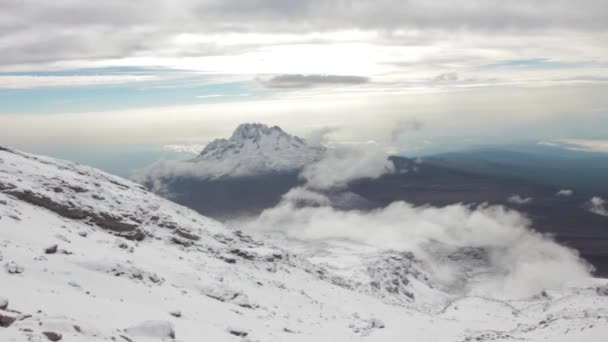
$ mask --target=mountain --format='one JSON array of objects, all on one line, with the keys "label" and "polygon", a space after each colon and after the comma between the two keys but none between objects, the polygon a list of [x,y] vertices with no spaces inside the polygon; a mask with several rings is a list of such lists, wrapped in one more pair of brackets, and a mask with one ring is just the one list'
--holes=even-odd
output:
[{"label": "mountain", "polygon": [[279,173],[297,170],[321,157],[325,149],[319,146],[311,146],[304,140],[298,137],[287,134],[277,126],[270,127],[266,125],[257,123],[246,123],[238,126],[229,139],[217,139],[209,143],[198,156],[191,161],[198,170],[199,175],[206,175],[210,178],[235,177],[249,176],[268,173]]},{"label": "mountain", "polygon": [[[589,280],[587,287],[556,289],[525,300],[511,301],[471,296],[442,285],[430,269],[412,251],[381,251],[347,243],[313,245],[281,238],[267,240],[224,225],[150,193],[139,185],[86,166],[0,147],[0,259],[3,265],[0,275],[0,341],[199,341],[203,338],[215,341],[386,341],[405,336],[416,341],[469,341],[504,340],[601,341],[608,332],[608,287],[605,280]],[[452,265],[467,283],[475,284],[476,274],[487,274],[493,264],[483,249],[459,248],[440,258],[445,265]]]},{"label": "mountain", "polygon": [[288,134],[278,127],[255,123],[246,123],[238,126],[229,139],[217,139],[209,143],[197,157],[186,161],[162,160],[143,170],[135,179],[157,193],[215,218],[222,218],[255,214],[278,203],[281,195],[300,182],[298,175],[303,167],[322,158],[326,148],[307,143],[304,139]]},{"label": "mountain", "polygon": [[[527,216],[536,230],[553,236],[560,242],[576,249],[595,266],[597,275],[608,276],[608,218],[590,212],[588,206],[590,198],[603,194],[603,184],[607,184],[608,164],[604,154],[568,151],[542,145],[512,147],[504,150],[490,149],[432,156],[417,159],[395,156],[390,158],[397,171],[377,178],[351,181],[344,189],[325,191],[335,208],[346,209],[371,210],[385,207],[396,201],[404,201],[417,205],[447,206],[456,203],[476,204],[485,203],[500,205],[519,211]],[[258,215],[266,209],[275,207],[288,191],[303,184],[300,174],[302,167],[322,158],[326,153],[322,147],[312,147],[303,140],[291,136],[277,127],[270,128],[259,124],[242,124],[229,139],[219,139],[209,145],[195,161],[164,164],[158,164],[139,181],[154,192],[197,211],[202,214],[223,221]],[[275,160],[286,160],[285,155],[291,157],[284,167],[269,167],[280,164]],[[565,189],[573,190],[573,195],[559,197],[558,192]],[[512,198],[531,198],[527,203],[513,203]],[[282,146],[273,149],[266,146]]]},{"label": "mountain", "polygon": [[583,150],[575,150],[558,145],[549,145],[545,144],[526,144],[476,149],[465,151],[446,153],[430,156],[423,158],[427,163],[439,166],[481,175],[499,177],[507,177],[554,187],[575,189],[580,193],[585,193],[588,197],[600,195],[608,197],[608,153]]}]

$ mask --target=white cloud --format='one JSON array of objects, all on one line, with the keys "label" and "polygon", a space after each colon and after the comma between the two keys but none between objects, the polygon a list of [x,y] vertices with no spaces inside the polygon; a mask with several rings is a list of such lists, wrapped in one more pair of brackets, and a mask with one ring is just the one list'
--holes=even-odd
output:
[{"label": "white cloud", "polygon": [[194,155],[198,155],[202,151],[205,146],[206,145],[200,144],[170,144],[168,145],[164,145],[162,148],[163,150],[168,151],[180,153],[189,153]]},{"label": "white cloud", "polygon": [[157,79],[157,77],[152,75],[130,75],[92,75],[80,76],[76,75],[72,76],[57,76],[11,75],[0,75],[0,88],[11,89],[19,89],[43,87],[53,87],[57,86],[68,87],[72,87],[90,85],[103,85],[150,81]]},{"label": "white cloud", "polygon": [[384,174],[394,172],[394,165],[387,158],[389,157],[376,145],[370,144],[355,147],[349,146],[342,146],[330,149],[325,154],[321,160],[305,167],[299,176],[305,180],[308,187],[315,189],[324,189],[339,188],[346,185],[351,181],[363,178],[377,178]]},{"label": "white cloud", "polygon": [[606,202],[607,201],[602,198],[597,196],[590,199],[589,204],[589,211],[595,214],[603,216],[608,216],[608,209],[606,206]]},{"label": "white cloud", "polygon": [[[518,298],[538,294],[541,290],[559,288],[572,282],[583,281],[589,277],[588,266],[580,260],[576,252],[560,245],[529,229],[530,222],[517,212],[498,206],[483,206],[473,207],[457,204],[441,208],[427,206],[416,207],[404,202],[395,202],[384,208],[371,211],[348,211],[336,210],[327,204],[327,199],[321,195],[311,195],[310,190],[299,188],[290,192],[278,206],[264,211],[258,218],[244,223],[247,228],[256,231],[280,233],[291,239],[321,243],[331,251],[332,243],[343,244],[346,240],[365,249],[371,247],[381,250],[411,251],[424,263],[436,282],[447,288],[462,290],[471,294],[505,298]],[[469,280],[464,289],[457,282],[462,279],[461,271],[445,264],[437,251],[449,253],[465,247],[482,248],[488,252],[490,265],[484,275]],[[313,202],[307,206],[302,204],[307,202]]]},{"label": "white cloud", "polygon": [[507,199],[508,202],[519,205],[523,205],[531,203],[533,200],[533,198],[529,197],[523,197],[518,194],[514,194]]},{"label": "white cloud", "polygon": [[594,139],[555,139],[557,140],[543,141],[538,144],[543,145],[561,147],[566,149],[575,151],[594,152],[608,153],[608,140]]},{"label": "white cloud", "polygon": [[556,196],[561,196],[568,197],[573,195],[574,193],[574,191],[570,189],[560,189],[556,194]]}]

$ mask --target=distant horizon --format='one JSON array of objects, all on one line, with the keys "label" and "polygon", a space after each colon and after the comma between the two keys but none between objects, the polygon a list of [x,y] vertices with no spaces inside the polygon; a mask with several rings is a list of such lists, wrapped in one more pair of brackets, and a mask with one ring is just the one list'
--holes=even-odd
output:
[{"label": "distant horizon", "polygon": [[167,145],[202,144],[228,134],[241,122],[261,122],[278,125],[293,134],[305,135],[313,131],[330,130],[329,139],[337,144],[373,141],[398,154],[417,154],[469,148],[473,146],[515,144],[533,141],[608,140],[608,20],[608,2],[599,0],[569,1],[539,1],[461,0],[453,2],[407,1],[244,1],[188,0],[173,5],[161,0],[142,2],[113,2],[109,5],[63,0],[46,3],[8,0],[2,3],[1,27],[6,34],[0,40],[4,53],[0,58],[0,143],[25,150],[56,155],[79,155],[91,150],[139,150]]}]

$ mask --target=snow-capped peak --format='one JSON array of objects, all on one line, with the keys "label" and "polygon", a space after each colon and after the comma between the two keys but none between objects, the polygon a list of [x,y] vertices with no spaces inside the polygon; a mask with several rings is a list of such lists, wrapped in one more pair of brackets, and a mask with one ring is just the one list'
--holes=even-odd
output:
[{"label": "snow-capped peak", "polygon": [[319,159],[325,150],[325,148],[308,144],[304,139],[290,135],[277,126],[270,127],[264,124],[256,123],[245,123],[238,126],[229,139],[217,139],[208,144],[198,156],[192,160],[200,170],[199,174],[206,174],[210,178],[217,178],[225,176],[247,176],[278,172],[284,172],[297,170],[310,163]]},{"label": "snow-capped peak", "polygon": [[[280,127],[276,126],[270,127],[264,124],[258,123],[243,123],[238,126],[235,130],[232,135],[231,140],[235,140],[258,139],[263,135],[271,135],[275,133],[280,136],[291,137],[290,135],[283,131]],[[299,140],[301,139],[294,137]]]}]

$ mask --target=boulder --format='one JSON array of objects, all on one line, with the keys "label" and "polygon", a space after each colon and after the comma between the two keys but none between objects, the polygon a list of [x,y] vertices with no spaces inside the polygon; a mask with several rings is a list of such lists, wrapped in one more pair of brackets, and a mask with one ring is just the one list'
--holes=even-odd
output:
[{"label": "boulder", "polygon": [[9,305],[8,299],[4,298],[5,297],[0,297],[0,310],[6,310],[8,307],[8,303]]},{"label": "boulder", "polygon": [[48,340],[55,342],[60,341],[62,338],[62,334],[58,332],[50,331],[46,331],[42,333]]},{"label": "boulder", "polygon": [[0,327],[2,327],[6,328],[12,325],[16,320],[16,318],[14,317],[1,312],[0,313]]},{"label": "boulder", "polygon": [[5,266],[6,269],[9,274],[19,274],[24,272],[24,268],[16,263],[12,261],[8,263]]},{"label": "boulder", "polygon": [[246,337],[249,333],[241,329],[240,329],[229,327],[227,330],[227,332],[233,335],[240,337]]},{"label": "boulder", "polygon": [[44,250],[46,254],[54,254],[56,253],[58,249],[58,245],[53,245],[48,247]]}]

